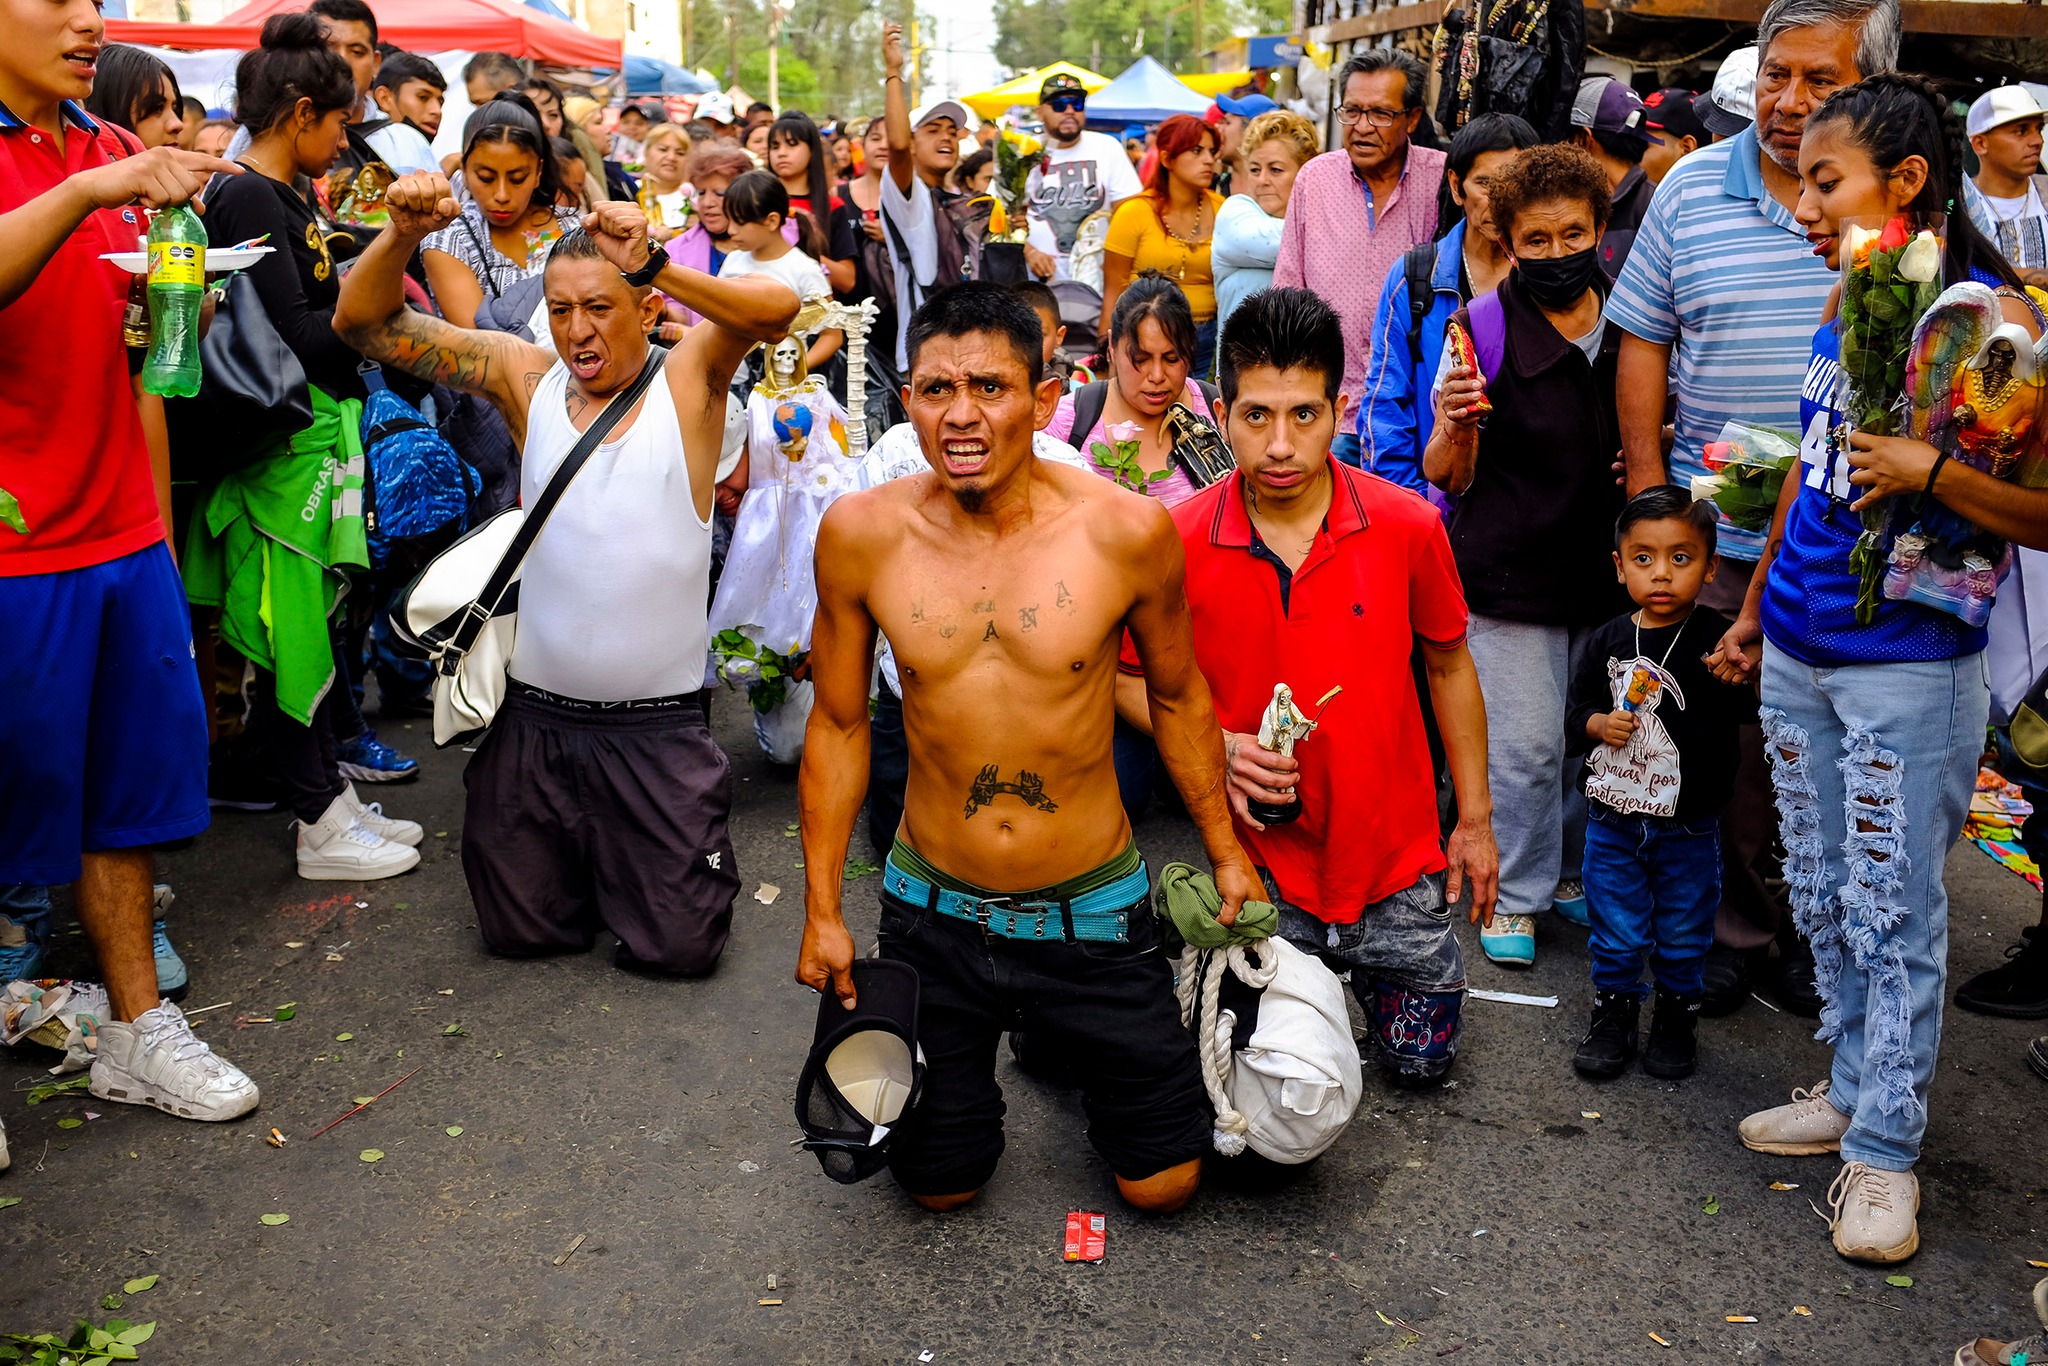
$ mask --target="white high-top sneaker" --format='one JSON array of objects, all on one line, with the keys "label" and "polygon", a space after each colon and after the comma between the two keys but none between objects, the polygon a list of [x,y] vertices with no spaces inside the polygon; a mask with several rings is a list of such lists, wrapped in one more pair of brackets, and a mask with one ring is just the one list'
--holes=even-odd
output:
[{"label": "white high-top sneaker", "polygon": [[225,1121],[254,1111],[260,1100],[258,1086],[242,1072],[213,1053],[207,1044],[195,1036],[179,1008],[167,1000],[130,1023],[108,1020],[98,1025],[97,1056],[90,1073],[89,1092],[100,1099],[121,1103],[149,1105],[177,1116],[206,1121]]},{"label": "white high-top sneaker", "polygon": [[308,880],[359,881],[382,879],[407,872],[418,864],[421,856],[415,848],[386,839],[364,824],[350,806],[348,791],[336,797],[317,823],[298,822],[296,855],[298,875]]},{"label": "white high-top sneaker", "polygon": [[342,796],[361,824],[385,840],[407,846],[417,847],[425,837],[423,827],[418,823],[385,815],[380,803],[363,803],[352,782],[345,786]]}]

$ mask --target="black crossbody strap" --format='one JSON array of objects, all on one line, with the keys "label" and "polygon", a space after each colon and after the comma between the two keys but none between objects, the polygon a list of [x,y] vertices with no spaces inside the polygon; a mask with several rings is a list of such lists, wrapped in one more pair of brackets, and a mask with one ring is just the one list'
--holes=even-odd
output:
[{"label": "black crossbody strap", "polygon": [[493,299],[501,297],[501,292],[495,281],[495,271],[493,265],[493,248],[481,239],[466,214],[457,218],[479,254],[481,270],[481,281],[489,291]]},{"label": "black crossbody strap", "polygon": [[474,601],[451,636],[448,648],[460,656],[472,648],[485,623],[496,611],[528,551],[572,480],[610,431],[630,411],[657,376],[668,353],[665,348],[653,347],[641,372],[631,384],[614,396],[597,416],[555,472],[532,508],[528,509],[521,526],[478,598]]}]

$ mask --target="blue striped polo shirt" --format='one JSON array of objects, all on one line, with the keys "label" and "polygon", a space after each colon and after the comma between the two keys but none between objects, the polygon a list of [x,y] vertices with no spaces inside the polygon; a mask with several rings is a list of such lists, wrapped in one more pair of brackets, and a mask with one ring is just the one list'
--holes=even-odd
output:
[{"label": "blue striped polo shirt", "polygon": [[[1814,252],[1791,212],[1769,195],[1759,167],[1759,146],[1753,125],[1740,135],[1689,154],[1660,183],[1608,303],[1607,318],[1634,335],[1659,344],[1676,343],[1677,440],[1670,458],[1671,480],[1683,486],[1704,472],[1703,446],[1718,438],[1723,424],[1732,417],[1794,433],[1799,430],[1801,385],[1810,357],[1813,331],[1837,277]],[[1722,519],[1718,548],[1731,559],[1760,559],[1764,536],[1739,530]]]}]

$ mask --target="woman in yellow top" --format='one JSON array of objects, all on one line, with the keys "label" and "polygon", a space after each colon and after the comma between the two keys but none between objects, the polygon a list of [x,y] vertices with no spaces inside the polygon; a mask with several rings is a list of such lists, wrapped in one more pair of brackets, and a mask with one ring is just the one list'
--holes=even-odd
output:
[{"label": "woman in yellow top", "polygon": [[1193,373],[1201,378],[1212,374],[1217,335],[1217,308],[1211,262],[1211,244],[1222,197],[1210,189],[1220,148],[1218,131],[1191,115],[1176,115],[1162,122],[1155,135],[1156,161],[1146,192],[1123,203],[1112,217],[1104,249],[1104,293],[1099,334],[1107,337],[1118,297],[1134,276],[1151,270],[1173,281],[1186,296],[1198,328]]}]

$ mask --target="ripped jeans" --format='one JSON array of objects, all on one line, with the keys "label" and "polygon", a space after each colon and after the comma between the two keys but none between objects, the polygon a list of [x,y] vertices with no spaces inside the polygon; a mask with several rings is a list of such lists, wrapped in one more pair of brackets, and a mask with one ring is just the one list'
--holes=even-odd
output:
[{"label": "ripped jeans", "polygon": [[1959,834],[1972,793],[1988,717],[1989,694],[1982,654],[1937,661],[1814,668],[1765,642],[1761,712],[1786,851],[1785,874],[1797,927],[1812,945],[1823,1006],[1818,1039],[1835,1047],[1828,1100],[1852,1121],[1840,1147],[1843,1159],[1891,1171],[1909,1170],[1919,1156],[1940,1040],[1948,947],[1948,898],[1942,881],[1945,857]]}]

